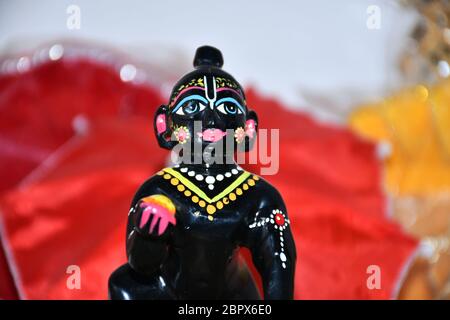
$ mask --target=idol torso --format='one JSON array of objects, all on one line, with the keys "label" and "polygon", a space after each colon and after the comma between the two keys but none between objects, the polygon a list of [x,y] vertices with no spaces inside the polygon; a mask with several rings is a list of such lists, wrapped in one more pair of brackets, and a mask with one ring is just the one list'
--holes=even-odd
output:
[{"label": "idol torso", "polygon": [[[223,165],[203,166],[181,165],[164,169],[146,182],[138,193],[138,198],[155,193],[163,194],[172,200],[176,208],[176,224],[172,231],[168,255],[161,268],[161,274],[178,298],[218,298],[239,292],[233,292],[249,286],[254,287],[250,274],[237,253],[239,246],[246,241],[245,237],[254,215],[264,200],[257,196],[270,193],[270,186],[257,176],[243,170],[235,165]],[[253,291],[254,297],[258,297],[256,290]]]}]

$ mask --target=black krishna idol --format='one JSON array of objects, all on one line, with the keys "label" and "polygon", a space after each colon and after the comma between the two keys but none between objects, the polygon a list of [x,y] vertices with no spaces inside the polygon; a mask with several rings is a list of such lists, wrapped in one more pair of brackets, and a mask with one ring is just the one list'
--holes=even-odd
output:
[{"label": "black krishna idol", "polygon": [[168,105],[163,105],[157,110],[154,121],[156,137],[161,147],[180,151],[178,164],[161,170],[142,185],[133,199],[129,213],[126,240],[127,263],[114,271],[109,280],[109,298],[114,299],[261,299],[252,275],[238,253],[240,247],[249,248],[256,267],[262,278],[264,299],[292,299],[296,254],[295,246],[285,205],[278,191],[262,178],[239,167],[234,160],[235,150],[248,151],[256,138],[258,123],[256,113],[247,108],[243,89],[233,77],[221,69],[223,62],[221,51],[205,45],[197,50],[194,60],[195,70],[183,77],[174,87]]}]

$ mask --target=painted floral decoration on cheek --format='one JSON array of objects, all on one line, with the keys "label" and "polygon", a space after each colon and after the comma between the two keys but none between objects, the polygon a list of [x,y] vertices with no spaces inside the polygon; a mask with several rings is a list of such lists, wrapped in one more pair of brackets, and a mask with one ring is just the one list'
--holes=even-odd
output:
[{"label": "painted floral decoration on cheek", "polygon": [[238,127],[235,131],[235,132],[234,136],[237,143],[239,144],[243,142],[246,134],[243,128],[242,127]]},{"label": "painted floral decoration on cheek", "polygon": [[183,144],[187,142],[190,138],[190,133],[187,127],[183,126],[178,126],[174,131],[174,133],[175,137],[180,144]]}]

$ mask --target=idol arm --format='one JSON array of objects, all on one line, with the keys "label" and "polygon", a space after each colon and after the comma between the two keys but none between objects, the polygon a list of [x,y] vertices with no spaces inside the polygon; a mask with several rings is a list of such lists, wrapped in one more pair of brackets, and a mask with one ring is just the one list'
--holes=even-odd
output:
[{"label": "idol arm", "polygon": [[[284,205],[279,205],[281,206],[261,208],[249,223],[247,241],[246,245],[251,251],[253,262],[259,273],[262,279],[265,300],[273,300],[277,299],[288,300],[293,299],[293,294],[296,258],[296,250],[287,215]],[[281,228],[282,216],[284,213],[285,225]],[[280,225],[277,224],[275,218],[279,218]]]},{"label": "idol arm", "polygon": [[128,218],[126,245],[126,250],[128,261],[133,270],[143,275],[151,275],[158,271],[160,266],[167,255],[169,243],[173,229],[173,225],[169,223],[163,233],[158,234],[158,230],[161,220],[154,227],[153,232],[148,232],[153,219],[156,219],[156,216],[150,215],[145,225],[142,225],[143,212],[145,208],[141,204],[151,195],[159,195],[146,188],[145,185],[139,189],[134,198],[131,205]]}]

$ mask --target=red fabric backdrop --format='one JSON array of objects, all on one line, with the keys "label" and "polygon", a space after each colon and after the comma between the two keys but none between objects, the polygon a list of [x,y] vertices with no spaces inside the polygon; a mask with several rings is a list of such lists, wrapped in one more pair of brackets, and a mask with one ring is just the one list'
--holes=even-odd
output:
[{"label": "red fabric backdrop", "polygon": [[[107,278],[112,271],[125,261],[125,226],[129,203],[135,191],[144,180],[165,165],[167,153],[159,149],[153,136],[152,121],[154,111],[165,99],[152,87],[123,83],[115,71],[98,63],[85,60],[63,60],[45,64],[24,74],[0,77],[0,193],[3,246],[9,253],[8,265],[0,252],[0,298],[16,298],[15,287],[22,298],[39,299],[102,299],[107,297]],[[394,296],[402,274],[417,245],[417,241],[404,234],[400,228],[386,218],[386,199],[382,192],[381,167],[375,156],[374,146],[355,137],[346,129],[317,123],[305,115],[289,111],[274,99],[264,98],[251,88],[248,92],[248,105],[258,112],[261,128],[280,128],[280,169],[278,174],[264,177],[278,188],[286,201],[297,246],[298,260],[296,271],[295,297],[299,299],[366,299],[389,298]],[[81,266],[81,290],[69,290],[66,285],[68,275],[65,270],[71,265]],[[367,268],[375,264],[381,269],[381,289],[371,290],[367,288]],[[260,165],[243,166],[258,173]],[[15,270],[16,277],[14,282],[9,269]],[[82,131],[74,132],[74,123]]]}]

